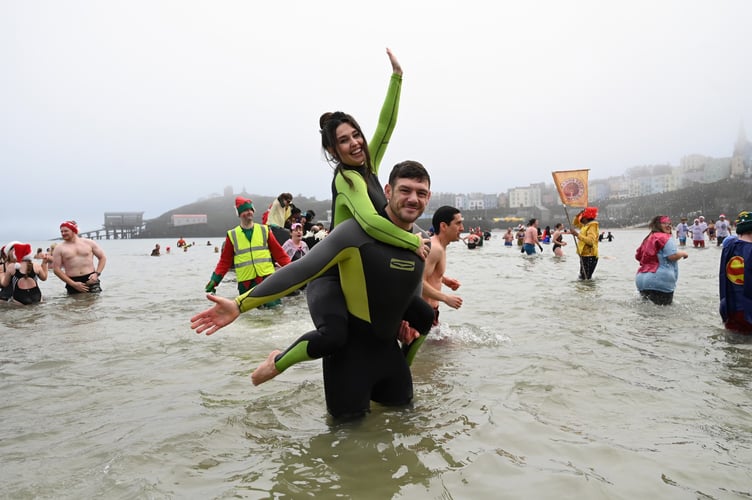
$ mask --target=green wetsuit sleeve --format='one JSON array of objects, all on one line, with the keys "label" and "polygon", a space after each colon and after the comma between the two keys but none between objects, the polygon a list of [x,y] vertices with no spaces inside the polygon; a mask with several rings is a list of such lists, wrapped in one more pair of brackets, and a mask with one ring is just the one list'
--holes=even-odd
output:
[{"label": "green wetsuit sleeve", "polygon": [[[353,218],[368,235],[381,242],[394,246],[414,251],[421,245],[422,239],[420,235],[413,234],[398,227],[377,212],[368,194],[368,188],[362,176],[356,172],[350,170],[338,173],[335,179],[336,198],[335,219],[335,227],[345,220]],[[346,182],[344,175],[353,182],[352,187]]]},{"label": "green wetsuit sleeve", "polygon": [[337,242],[337,237],[330,240],[331,234],[318,243],[305,257],[278,269],[261,283],[235,299],[242,313],[260,306],[270,301],[286,296],[325,273],[329,269],[339,263],[346,255],[340,252],[341,248],[333,248]]},{"label": "green wetsuit sleeve", "polygon": [[402,76],[394,73],[391,76],[386,97],[379,116],[379,121],[375,132],[369,144],[369,151],[373,166],[374,173],[378,174],[379,167],[384,155],[393,131],[396,125],[399,107],[402,80]]}]

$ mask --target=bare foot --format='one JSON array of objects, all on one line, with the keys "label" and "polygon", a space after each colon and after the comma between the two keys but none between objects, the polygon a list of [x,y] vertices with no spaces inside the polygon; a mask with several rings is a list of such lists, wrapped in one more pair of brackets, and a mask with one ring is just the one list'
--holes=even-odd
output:
[{"label": "bare foot", "polygon": [[253,385],[257,386],[275,377],[280,373],[275,366],[275,357],[283,351],[277,350],[273,350],[270,354],[264,362],[263,362],[252,372],[251,377]]}]

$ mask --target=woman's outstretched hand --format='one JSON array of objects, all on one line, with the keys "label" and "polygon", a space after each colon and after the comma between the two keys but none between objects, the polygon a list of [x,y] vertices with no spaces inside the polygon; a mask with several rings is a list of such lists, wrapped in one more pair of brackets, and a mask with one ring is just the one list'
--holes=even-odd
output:
[{"label": "woman's outstretched hand", "polygon": [[390,60],[390,62],[392,66],[393,73],[397,74],[401,76],[403,73],[403,71],[396,57],[388,47],[386,50]]}]

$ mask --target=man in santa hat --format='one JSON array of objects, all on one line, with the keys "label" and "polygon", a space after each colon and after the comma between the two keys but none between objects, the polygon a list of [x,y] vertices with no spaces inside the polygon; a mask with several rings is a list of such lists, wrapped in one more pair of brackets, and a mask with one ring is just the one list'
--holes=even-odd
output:
[{"label": "man in santa hat", "polygon": [[[78,227],[75,221],[64,221],[60,226],[60,231],[63,242],[56,246],[53,252],[53,273],[65,283],[68,294],[89,293],[96,293],[101,292],[100,278],[106,263],[106,257],[104,252],[98,244],[92,240],[78,236]],[[94,260],[95,256],[98,262],[95,267]]]},{"label": "man in santa hat", "polygon": [[[284,266],[290,263],[289,257],[267,225],[255,224],[253,220],[255,211],[252,200],[239,196],[235,200],[236,211],[240,220],[239,225],[228,231],[217,266],[205,288],[206,292],[213,293],[231,267],[235,269],[239,294],[247,292],[273,273],[275,269],[275,263],[280,266]],[[267,304],[267,306],[279,305],[278,299]]]}]

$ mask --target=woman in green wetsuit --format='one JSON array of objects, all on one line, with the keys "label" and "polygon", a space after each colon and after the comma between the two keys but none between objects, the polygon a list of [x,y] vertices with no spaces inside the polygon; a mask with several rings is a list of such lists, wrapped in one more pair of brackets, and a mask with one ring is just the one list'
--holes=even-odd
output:
[{"label": "woman in green wetsuit", "polygon": [[[418,257],[425,259],[429,250],[428,241],[419,234],[412,234],[392,224],[384,215],[385,199],[383,186],[376,177],[397,120],[403,71],[394,54],[387,49],[393,72],[386,97],[380,112],[378,126],[369,144],[366,140],[359,125],[352,116],[342,112],[326,113],[319,120],[322,149],[328,162],[334,166],[335,173],[332,183],[332,222],[330,230],[346,220],[354,218],[367,234],[378,241],[415,252]],[[312,320],[316,329],[304,335],[307,347],[306,356],[296,356],[292,359],[282,359],[294,354],[287,351],[277,356],[280,369],[296,362],[323,357],[344,345],[348,327],[348,316],[337,267],[308,285],[306,296]],[[266,377],[255,377],[254,383],[266,382]]]},{"label": "woman in green wetsuit", "polygon": [[[327,355],[324,361],[324,383],[328,410],[334,417],[359,416],[368,411],[371,400],[390,405],[406,405],[412,398],[412,382],[409,365],[432,325],[433,310],[420,296],[424,262],[413,252],[375,241],[353,219],[343,222],[303,258],[279,270],[252,290],[232,300],[207,294],[215,306],[191,318],[191,326],[196,332],[210,335],[235,320],[240,314],[273,299],[287,295],[307,283],[315,283],[324,272],[336,267],[342,275],[340,292],[344,298],[347,329],[342,345]],[[388,207],[384,210],[389,222],[409,233],[414,222],[423,212],[430,198],[430,176],[418,162],[406,161],[394,166],[387,188]],[[314,331],[301,336],[278,360],[273,352],[267,361],[252,377],[257,385],[257,372],[267,371],[262,377],[267,380],[297,361],[306,359],[319,333]],[[421,335],[401,349],[396,342],[401,324],[406,318]]]}]

